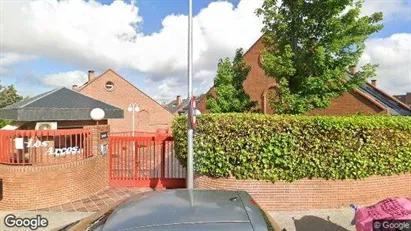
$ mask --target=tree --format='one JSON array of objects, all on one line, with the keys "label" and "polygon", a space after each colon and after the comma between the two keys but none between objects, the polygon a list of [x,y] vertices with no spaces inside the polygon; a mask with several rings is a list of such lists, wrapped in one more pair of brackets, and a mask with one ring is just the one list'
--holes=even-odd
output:
[{"label": "tree", "polygon": [[214,80],[214,87],[216,91],[216,96],[208,95],[207,97],[206,108],[213,113],[244,112],[249,111],[256,105],[256,102],[251,102],[249,95],[244,91],[243,84],[251,69],[251,67],[244,62],[242,49],[237,49],[232,63],[229,58],[219,60],[217,74]]},{"label": "tree", "polygon": [[[17,90],[15,89],[14,85],[7,86],[5,87],[1,85],[1,81],[0,83],[0,108],[2,108],[15,103],[23,99],[23,97],[17,94]],[[10,123],[10,121],[0,119],[0,128]]]},{"label": "tree", "polygon": [[324,108],[329,106],[331,99],[355,88],[364,83],[366,79],[375,76],[375,69],[378,65],[366,64],[354,75],[347,75],[347,68],[357,64],[365,48],[365,40],[372,34],[382,29],[381,21],[383,16],[380,11],[369,16],[360,17],[362,2],[353,0],[284,0],[279,5],[276,0],[265,0],[264,4],[256,12],[258,16],[263,16],[263,27],[265,50],[263,56],[263,67],[266,74],[271,77],[275,78],[278,84],[278,99],[270,102],[278,113],[289,114],[298,114],[307,112],[315,108]]}]

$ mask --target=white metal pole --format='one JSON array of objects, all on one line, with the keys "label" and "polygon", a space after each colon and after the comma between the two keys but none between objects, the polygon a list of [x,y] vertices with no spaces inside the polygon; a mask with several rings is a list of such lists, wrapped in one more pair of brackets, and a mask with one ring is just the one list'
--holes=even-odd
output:
[{"label": "white metal pole", "polygon": [[135,130],[134,132],[135,128],[135,123],[134,116],[135,118],[134,113],[135,113],[134,104],[132,107],[132,118],[133,116],[132,121],[132,134],[134,138],[135,134]]},{"label": "white metal pole", "polygon": [[[193,50],[193,36],[192,13],[192,0],[189,0],[189,5],[188,28],[188,99],[191,100],[192,96],[192,84]],[[188,128],[187,137],[188,141],[187,152],[187,188],[192,190],[193,186],[193,133],[193,129],[189,120],[188,118]],[[188,117],[189,119],[192,115],[190,113],[191,110],[187,110],[189,111]]]}]

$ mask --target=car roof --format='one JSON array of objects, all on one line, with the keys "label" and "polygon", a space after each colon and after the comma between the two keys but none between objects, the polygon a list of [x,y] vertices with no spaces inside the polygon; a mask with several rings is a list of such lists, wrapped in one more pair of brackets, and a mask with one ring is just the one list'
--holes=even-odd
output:
[{"label": "car roof", "polygon": [[121,230],[125,229],[140,230],[173,230],[179,227],[186,230],[189,225],[192,231],[195,226],[202,230],[231,230],[230,226],[239,230],[253,230],[249,217],[242,201],[241,196],[238,191],[208,190],[191,190],[181,189],[179,190],[171,190],[149,193],[144,196],[132,199],[119,206],[110,216],[104,225],[104,230]]},{"label": "car roof", "polygon": [[156,226],[144,227],[134,228],[131,230],[140,231],[180,231],[184,230],[195,231],[208,231],[206,230],[214,231],[218,230],[231,231],[252,231],[253,229],[250,223],[244,222],[240,223],[205,223],[183,224],[178,224],[168,225]]}]

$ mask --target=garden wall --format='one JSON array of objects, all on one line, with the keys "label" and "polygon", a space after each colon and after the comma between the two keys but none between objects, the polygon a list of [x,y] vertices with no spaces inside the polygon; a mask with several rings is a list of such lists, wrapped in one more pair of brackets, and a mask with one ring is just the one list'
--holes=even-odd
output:
[{"label": "garden wall", "polygon": [[3,181],[2,186],[3,191],[0,203],[0,210],[31,210],[54,206],[84,198],[89,196],[108,187],[108,156],[101,152],[101,146],[108,143],[108,138],[100,138],[100,133],[105,132],[110,133],[110,129],[109,125],[100,125],[98,126],[85,126],[85,130],[90,130],[91,134],[91,153],[93,156],[80,160],[72,160],[71,162],[59,163],[54,163],[46,165],[30,166],[8,165],[0,164],[0,178]]},{"label": "garden wall", "polygon": [[80,199],[88,196],[106,188],[108,184],[107,175],[107,156],[96,155],[87,159],[61,164],[41,166],[18,166],[0,165],[0,178],[3,179],[3,197],[0,203],[0,210],[21,210],[40,209],[46,207],[50,207],[64,203]]},{"label": "garden wall", "polygon": [[347,207],[352,203],[356,205],[371,205],[389,197],[406,197],[411,198],[411,173],[388,176],[374,176],[361,180],[343,180],[305,179],[299,180],[292,182],[278,181],[274,183],[269,181],[257,180],[237,180],[234,178],[213,178],[205,176],[195,176],[195,187],[200,188],[238,190],[244,190],[251,194],[259,205],[268,211],[294,211],[316,209],[325,209]]}]

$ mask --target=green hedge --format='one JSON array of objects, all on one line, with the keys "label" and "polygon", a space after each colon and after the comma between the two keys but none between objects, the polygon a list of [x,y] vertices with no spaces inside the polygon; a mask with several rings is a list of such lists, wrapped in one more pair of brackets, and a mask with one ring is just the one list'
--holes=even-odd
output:
[{"label": "green hedge", "polygon": [[[303,116],[284,116],[253,114],[207,114],[197,117],[197,128],[194,141],[194,166],[196,173],[213,177],[224,177],[233,176],[239,179],[261,179],[273,181],[280,180],[292,181],[304,178],[347,179],[359,179],[374,175],[389,175],[407,172],[411,172],[411,118],[386,116],[315,117]],[[187,119],[184,115],[176,118],[173,123],[174,146],[177,156],[182,164],[186,165],[187,133]]]}]

